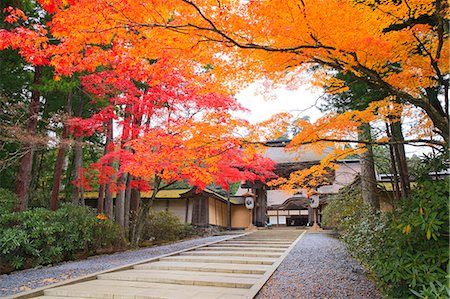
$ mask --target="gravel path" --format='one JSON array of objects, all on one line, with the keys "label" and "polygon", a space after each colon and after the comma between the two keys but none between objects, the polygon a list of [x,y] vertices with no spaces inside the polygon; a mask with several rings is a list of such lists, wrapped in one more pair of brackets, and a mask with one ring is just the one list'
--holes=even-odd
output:
[{"label": "gravel path", "polygon": [[323,233],[307,233],[296,245],[259,293],[256,298],[262,299],[271,298],[277,299],[302,298],[314,299],[319,298],[352,298],[377,299],[382,298],[379,292],[367,278],[364,268],[355,261],[350,255],[342,243],[336,238],[329,234]]},{"label": "gravel path", "polygon": [[220,240],[230,236],[222,235],[184,241],[172,244],[142,249],[127,251],[108,255],[94,256],[84,260],[63,263],[58,265],[13,272],[8,275],[0,275],[0,297],[6,296],[51,284],[61,281],[74,278],[136,262],[165,254],[185,249],[210,242]]}]

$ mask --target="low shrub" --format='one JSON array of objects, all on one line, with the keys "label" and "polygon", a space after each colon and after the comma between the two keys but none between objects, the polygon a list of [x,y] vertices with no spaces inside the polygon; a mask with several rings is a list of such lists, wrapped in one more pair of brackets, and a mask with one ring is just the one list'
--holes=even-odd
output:
[{"label": "low shrub", "polygon": [[367,265],[367,261],[379,250],[380,243],[384,237],[384,231],[388,225],[389,217],[384,213],[372,211],[369,205],[363,201],[359,184],[352,184],[330,199],[323,213],[323,222],[325,226],[337,228],[340,237],[344,242],[354,257]]},{"label": "low shrub", "polygon": [[400,207],[392,213],[390,225],[385,232],[381,250],[373,257],[372,268],[383,285],[390,287],[391,292],[394,296],[413,295],[422,295],[426,298],[450,298],[447,272],[449,261],[449,249],[448,245],[449,229],[448,201],[449,195],[449,186],[448,181],[426,181],[419,184],[412,194],[410,198],[402,200]]},{"label": "low shrub", "polygon": [[354,186],[346,189],[330,201],[324,212],[324,224],[337,227],[341,238],[355,257],[368,267],[378,282],[381,288],[389,297],[398,298],[449,298],[448,278],[447,271],[449,263],[449,251],[448,247],[449,225],[448,208],[449,188],[448,181],[426,181],[419,184],[412,194],[410,198],[402,200],[398,207],[391,213],[374,212],[363,202],[359,190]]},{"label": "low shrub", "polygon": [[151,211],[147,219],[143,230],[143,234],[141,240],[146,241],[151,241],[154,243],[158,243],[177,240],[182,239],[188,237],[192,234],[193,230],[191,225],[182,223],[175,215],[168,211],[158,211],[160,212]]},{"label": "low shrub", "polygon": [[13,212],[15,208],[18,204],[18,200],[16,194],[6,189],[0,188],[0,215],[4,215],[4,214]]},{"label": "low shrub", "polygon": [[80,207],[66,204],[62,206],[55,212],[42,208],[31,209],[23,212],[9,213],[0,216],[0,262],[8,266],[3,271],[18,269],[47,264],[73,259],[79,255],[89,255],[106,248],[121,248],[127,244],[120,228],[109,220],[98,219],[92,209],[85,207]]}]

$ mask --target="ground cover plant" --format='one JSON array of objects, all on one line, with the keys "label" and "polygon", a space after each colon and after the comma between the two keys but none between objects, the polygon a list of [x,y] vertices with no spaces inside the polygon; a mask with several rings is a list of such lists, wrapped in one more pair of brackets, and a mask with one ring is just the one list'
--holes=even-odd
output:
[{"label": "ground cover plant", "polygon": [[152,211],[148,216],[145,223],[141,239],[146,241],[143,243],[152,242],[149,244],[157,244],[163,242],[174,241],[188,237],[193,236],[195,232],[194,228],[190,224],[182,223],[175,215],[168,211],[160,211],[158,212]]},{"label": "ground cover plant", "polygon": [[[76,206],[66,203],[54,212],[46,208],[34,208],[21,212],[14,212],[14,208],[18,201],[14,193],[0,188],[0,273],[8,273],[12,271],[87,257],[91,255],[110,253],[135,248],[128,241],[122,228],[103,214],[96,214],[95,209],[85,206]],[[153,211],[147,217],[140,240],[139,246],[151,246],[197,236],[202,236],[208,234],[180,221],[177,217],[168,211],[157,212]]]},{"label": "ground cover plant", "polygon": [[2,267],[1,271],[6,272],[35,266],[55,263],[87,256],[98,253],[111,252],[127,248],[127,242],[120,227],[110,220],[97,217],[93,209],[87,207],[73,206],[69,204],[65,204],[56,212],[43,208],[36,208],[21,212],[9,213],[0,215],[0,263]]},{"label": "ground cover plant", "polygon": [[340,237],[345,243],[353,255],[367,267],[383,291],[389,296],[395,298],[448,298],[449,294],[448,280],[449,254],[448,244],[449,230],[448,202],[449,194],[449,184],[447,180],[439,181],[428,180],[419,183],[409,198],[402,200],[392,212],[386,213],[371,210],[369,206],[362,201],[359,189],[352,186],[344,190],[330,202],[324,213],[325,225],[336,227]]}]

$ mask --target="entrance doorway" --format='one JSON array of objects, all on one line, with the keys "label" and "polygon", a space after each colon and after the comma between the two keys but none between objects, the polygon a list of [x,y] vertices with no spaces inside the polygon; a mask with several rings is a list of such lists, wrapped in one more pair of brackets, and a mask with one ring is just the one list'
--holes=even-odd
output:
[{"label": "entrance doorway", "polygon": [[308,222],[308,215],[300,215],[296,216],[291,216],[286,218],[286,225],[289,226],[307,226]]}]

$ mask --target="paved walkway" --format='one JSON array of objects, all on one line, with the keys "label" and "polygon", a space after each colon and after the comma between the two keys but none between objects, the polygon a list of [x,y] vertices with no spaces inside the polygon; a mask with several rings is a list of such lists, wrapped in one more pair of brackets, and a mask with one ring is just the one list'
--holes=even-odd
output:
[{"label": "paved walkway", "polygon": [[269,281],[263,287],[257,297],[257,299],[312,299],[322,298],[345,299],[349,298],[354,299],[381,299],[382,296],[374,285],[367,277],[365,269],[353,258],[343,244],[334,235],[324,233],[307,233],[295,246],[277,269]]},{"label": "paved walkway", "polygon": [[295,242],[303,231],[299,230],[263,230],[247,235],[201,247],[174,255],[160,258],[147,263],[139,264],[129,269],[100,274],[87,281],[47,289],[37,298],[46,299],[71,298],[163,298],[222,299],[253,298],[293,247]]}]

